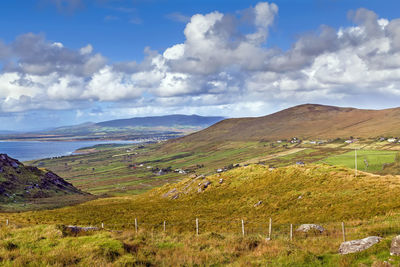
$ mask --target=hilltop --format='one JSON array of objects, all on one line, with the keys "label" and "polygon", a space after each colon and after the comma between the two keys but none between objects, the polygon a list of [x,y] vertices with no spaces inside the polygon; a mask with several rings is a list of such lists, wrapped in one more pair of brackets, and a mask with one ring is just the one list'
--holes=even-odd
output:
[{"label": "hilltop", "polygon": [[11,204],[16,205],[39,199],[42,199],[75,195],[82,196],[88,196],[89,194],[78,189],[54,173],[46,170],[30,166],[26,166],[17,160],[12,158],[5,154],[0,154],[0,210],[4,204],[5,205]]},{"label": "hilltop", "polygon": [[351,136],[363,138],[368,138],[380,136],[396,136],[400,135],[400,108],[396,108],[380,110],[368,110],[311,104],[305,104],[283,110],[263,117],[226,119],[208,128],[184,137],[177,140],[177,142],[193,142],[206,141],[210,142],[219,141],[250,141],[291,139],[293,136],[302,139],[324,139],[347,138]]}]

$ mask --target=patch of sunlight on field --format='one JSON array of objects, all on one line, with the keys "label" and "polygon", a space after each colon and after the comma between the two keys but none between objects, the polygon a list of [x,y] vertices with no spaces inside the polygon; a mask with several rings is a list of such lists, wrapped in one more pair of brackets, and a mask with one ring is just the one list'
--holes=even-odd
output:
[{"label": "patch of sunlight on field", "polygon": [[[376,172],[382,170],[384,164],[390,163],[394,163],[397,151],[377,150],[357,150],[357,165],[358,169],[370,172]],[[355,151],[353,150],[346,153],[329,157],[320,161],[328,164],[333,165],[345,166],[351,168],[355,169]]]}]

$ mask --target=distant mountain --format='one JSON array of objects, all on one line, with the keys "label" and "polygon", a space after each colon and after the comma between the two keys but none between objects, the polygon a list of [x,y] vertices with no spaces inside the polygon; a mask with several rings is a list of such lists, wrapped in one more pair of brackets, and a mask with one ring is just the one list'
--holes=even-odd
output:
[{"label": "distant mountain", "polygon": [[82,124],[70,126],[66,126],[40,131],[26,133],[6,134],[0,134],[0,139],[15,140],[43,140],[47,141],[56,140],[64,141],[73,140],[128,140],[149,139],[162,140],[179,137],[205,128],[215,123],[224,119],[224,117],[207,117],[195,115],[169,115],[165,116],[139,117],[127,119],[111,120],[98,123],[87,122]]},{"label": "distant mountain", "polygon": [[53,197],[57,196],[74,195],[89,195],[81,191],[51,171],[42,170],[35,167],[26,166],[17,160],[12,158],[5,154],[0,154],[0,203],[17,202],[21,202],[32,199]]},{"label": "distant mountain", "polygon": [[220,141],[248,141],[288,139],[295,137],[306,139],[314,139],[318,138],[325,139],[357,137],[365,138],[383,136],[400,136],[400,108],[396,108],[380,110],[368,110],[311,104],[305,104],[286,109],[273,114],[261,117],[227,119],[219,122],[203,130],[178,139],[173,141],[179,142]]},{"label": "distant mountain", "polygon": [[162,126],[166,127],[187,126],[206,127],[218,122],[224,119],[224,117],[207,117],[195,115],[168,115],[164,116],[138,117],[128,119],[124,119],[114,120],[97,123],[96,125],[104,127],[155,127]]}]

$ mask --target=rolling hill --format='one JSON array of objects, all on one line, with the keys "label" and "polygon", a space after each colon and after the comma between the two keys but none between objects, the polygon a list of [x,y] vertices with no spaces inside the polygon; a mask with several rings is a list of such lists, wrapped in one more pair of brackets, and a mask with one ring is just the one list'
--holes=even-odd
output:
[{"label": "rolling hill", "polygon": [[311,104],[305,104],[286,109],[273,114],[261,117],[226,119],[208,128],[176,140],[177,142],[222,141],[249,141],[289,139],[293,137],[304,139],[324,139],[347,138],[351,136],[363,138],[367,138],[381,136],[400,136],[400,108],[396,108],[380,110],[368,110]]}]

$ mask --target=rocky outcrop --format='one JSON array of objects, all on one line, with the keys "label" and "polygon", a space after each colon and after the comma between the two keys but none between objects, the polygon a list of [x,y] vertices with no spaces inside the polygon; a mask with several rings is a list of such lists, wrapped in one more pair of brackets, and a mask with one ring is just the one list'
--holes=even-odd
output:
[{"label": "rocky outcrop", "polygon": [[297,231],[306,233],[312,231],[316,231],[321,233],[325,231],[325,230],[322,226],[315,224],[302,224],[295,230]]},{"label": "rocky outcrop", "polygon": [[0,154],[0,167],[8,167],[17,168],[22,165],[23,167],[23,164],[17,160],[10,157],[6,154]]},{"label": "rocky outcrop", "polygon": [[365,250],[378,243],[379,243],[382,238],[377,236],[371,236],[363,239],[347,241],[342,243],[339,248],[339,253],[343,255],[346,254],[359,252]]},{"label": "rocky outcrop", "polygon": [[75,194],[88,195],[88,193],[83,192],[76,188],[53,172],[36,168],[31,166],[26,166],[17,160],[12,158],[5,154],[0,154],[0,174],[1,178],[0,187],[0,202],[20,202],[29,199],[50,197],[58,195]]}]

